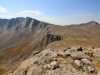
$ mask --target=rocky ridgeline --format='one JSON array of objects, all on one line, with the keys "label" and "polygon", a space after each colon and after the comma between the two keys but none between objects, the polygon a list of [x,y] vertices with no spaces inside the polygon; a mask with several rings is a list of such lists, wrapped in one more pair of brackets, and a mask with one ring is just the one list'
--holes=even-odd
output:
[{"label": "rocky ridgeline", "polygon": [[76,49],[70,48],[71,49],[60,50],[46,49],[40,52],[36,51],[37,52],[34,52],[32,57],[22,62],[17,69],[13,70],[11,70],[8,72],[2,75],[100,75],[100,68],[99,64],[100,58],[100,50],[99,48],[91,49],[93,52],[93,56],[88,55],[87,52],[88,49],[83,49],[82,53],[81,51],[76,51]]}]

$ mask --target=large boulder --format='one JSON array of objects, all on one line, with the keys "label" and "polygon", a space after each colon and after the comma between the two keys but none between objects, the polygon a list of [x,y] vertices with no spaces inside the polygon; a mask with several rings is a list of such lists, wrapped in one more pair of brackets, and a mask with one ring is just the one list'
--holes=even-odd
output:
[{"label": "large boulder", "polygon": [[95,72],[95,68],[94,70],[93,66],[88,66],[87,69],[88,67],[88,71],[92,73]]},{"label": "large boulder", "polygon": [[61,56],[66,57],[65,53],[63,51],[59,51],[58,53],[57,51],[57,56]]},{"label": "large boulder", "polygon": [[74,60],[75,67],[76,66],[81,68],[82,66],[83,68],[83,62],[79,60]]},{"label": "large boulder", "polygon": [[52,61],[50,64],[52,70],[53,70],[60,67],[61,66],[59,66],[57,61]]},{"label": "large boulder", "polygon": [[44,67],[44,69],[48,70],[52,69],[50,70],[56,70],[54,69],[61,67],[59,66],[57,61],[53,61],[49,64],[46,64]]},{"label": "large boulder", "polygon": [[92,65],[92,62],[89,60],[85,58],[81,59],[81,61],[82,61],[84,65]]},{"label": "large boulder", "polygon": [[66,50],[65,53],[66,57],[71,55],[71,51],[70,50]]},{"label": "large boulder", "polygon": [[72,52],[71,55],[72,59],[74,60],[78,59],[76,60],[81,59],[82,59],[87,57],[84,52]]},{"label": "large boulder", "polygon": [[50,70],[51,69],[51,65],[47,64],[45,65],[44,66],[45,71],[46,70]]}]

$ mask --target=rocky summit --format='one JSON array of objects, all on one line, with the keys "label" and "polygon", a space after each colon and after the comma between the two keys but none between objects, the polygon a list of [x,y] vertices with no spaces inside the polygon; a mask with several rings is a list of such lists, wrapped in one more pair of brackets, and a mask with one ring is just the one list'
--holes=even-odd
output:
[{"label": "rocky summit", "polygon": [[52,24],[36,20],[36,19],[28,17],[25,18],[21,17],[17,17],[19,18],[5,19],[0,19],[0,75],[100,75],[100,24],[94,21],[91,21],[87,23],[85,23],[74,25],[64,25],[66,26],[56,25]]},{"label": "rocky summit", "polygon": [[[88,49],[82,49],[84,50],[83,52],[79,51],[76,51],[76,49],[72,49],[71,47],[71,49],[67,48],[66,50],[60,50],[62,51],[51,49],[46,49],[40,52],[34,52],[33,56],[28,59],[24,60],[16,69],[12,70],[9,71],[3,74],[4,75],[100,75],[100,48],[91,49],[94,53],[93,52],[93,56],[88,55],[87,53]],[[98,55],[97,53],[98,50]]]}]

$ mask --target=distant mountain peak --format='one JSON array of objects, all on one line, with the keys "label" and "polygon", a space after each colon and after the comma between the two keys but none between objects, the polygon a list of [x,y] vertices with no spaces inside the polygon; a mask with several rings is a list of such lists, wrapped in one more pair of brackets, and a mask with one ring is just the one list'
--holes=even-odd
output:
[{"label": "distant mountain peak", "polygon": [[89,22],[88,23],[88,24],[93,25],[100,24],[95,21],[91,21]]}]

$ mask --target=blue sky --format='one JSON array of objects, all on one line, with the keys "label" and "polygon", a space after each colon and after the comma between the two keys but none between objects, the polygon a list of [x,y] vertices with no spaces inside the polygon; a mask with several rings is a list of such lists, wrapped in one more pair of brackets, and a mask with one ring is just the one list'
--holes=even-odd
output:
[{"label": "blue sky", "polygon": [[64,25],[74,24],[85,23],[93,20],[98,22],[99,24],[100,22],[100,0],[0,0],[0,18],[7,18],[24,17],[28,17],[26,16],[30,17],[43,21],[55,24]]}]

